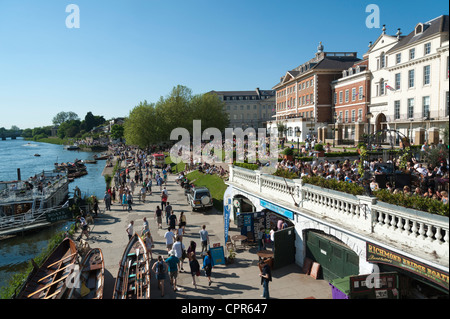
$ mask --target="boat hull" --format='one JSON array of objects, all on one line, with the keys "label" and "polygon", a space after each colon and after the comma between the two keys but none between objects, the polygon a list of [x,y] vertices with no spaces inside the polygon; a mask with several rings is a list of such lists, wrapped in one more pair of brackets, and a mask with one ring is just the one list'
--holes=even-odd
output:
[{"label": "boat hull", "polygon": [[113,295],[113,299],[150,299],[150,263],[144,241],[140,237],[137,233],[130,240],[125,249],[124,253],[120,262],[119,269],[115,284]]},{"label": "boat hull", "polygon": [[35,267],[20,290],[14,299],[58,299],[66,291],[66,281],[70,280],[74,267],[72,267],[76,262],[78,258],[78,254],[75,242],[67,237],[56,247],[39,268]]}]

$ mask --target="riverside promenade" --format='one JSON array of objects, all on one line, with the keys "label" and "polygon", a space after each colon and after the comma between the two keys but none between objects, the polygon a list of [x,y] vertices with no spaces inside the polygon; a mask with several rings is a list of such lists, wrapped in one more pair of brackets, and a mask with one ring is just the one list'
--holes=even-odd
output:
[{"label": "riverside promenade", "polygon": [[[105,261],[105,276],[104,299],[112,299],[115,280],[119,267],[119,262],[128,241],[126,228],[132,219],[134,223],[134,231],[140,234],[143,227],[143,218],[147,217],[154,243],[152,266],[159,254],[168,258],[164,237],[166,230],[165,218],[163,218],[163,229],[157,229],[155,214],[156,205],[160,205],[160,193],[159,186],[153,186],[153,195],[147,195],[145,203],[139,202],[137,186],[134,195],[134,203],[132,211],[123,210],[122,205],[117,202],[112,204],[111,211],[105,211],[103,202],[99,198],[101,213],[95,220],[88,243],[91,248],[98,248],[102,249]],[[170,284],[169,275],[165,281],[165,297],[161,296],[154,273],[151,274],[151,299],[255,299],[262,300],[262,288],[259,275],[258,258],[256,254],[257,247],[252,247],[245,249],[238,249],[234,263],[230,265],[218,265],[212,269],[212,283],[210,287],[203,271],[201,276],[197,278],[198,289],[194,289],[187,259],[184,264],[185,272],[179,273],[177,283],[179,290],[174,292]],[[202,225],[206,225],[210,240],[211,248],[214,243],[224,244],[224,231],[223,214],[214,209],[204,212],[193,212],[188,204],[183,190],[175,181],[175,175],[169,175],[166,187],[169,195],[168,199],[178,219],[181,211],[185,212],[187,221],[186,232],[182,242],[187,247],[192,239],[197,243],[197,258],[202,266],[202,260],[200,256],[201,246],[199,234]],[[331,288],[326,280],[316,280],[308,275],[303,274],[299,266],[293,264],[273,271],[273,280],[270,284],[270,296],[274,299],[332,299]],[[231,223],[230,236],[238,234],[238,229]]]}]

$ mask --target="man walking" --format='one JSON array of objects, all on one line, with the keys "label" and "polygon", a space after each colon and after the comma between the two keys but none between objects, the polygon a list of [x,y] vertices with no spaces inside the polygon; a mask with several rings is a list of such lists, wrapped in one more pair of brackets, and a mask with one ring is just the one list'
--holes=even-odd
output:
[{"label": "man walking", "polygon": [[204,225],[203,224],[202,229],[199,233],[200,233],[201,244],[202,248],[202,253],[208,251],[207,245],[208,245],[209,236],[207,231],[206,230],[206,225]]},{"label": "man walking", "polygon": [[126,230],[128,237],[129,241],[131,239],[134,233],[133,234],[133,229],[134,221],[130,221],[130,223],[126,229]]},{"label": "man walking", "polygon": [[170,282],[172,286],[174,291],[178,291],[177,285],[178,267],[179,259],[174,255],[174,251],[172,249],[169,253],[170,257],[165,260],[166,264],[168,265]]},{"label": "man walking", "polygon": [[270,266],[263,260],[261,260],[260,264],[263,265],[262,268],[262,270],[260,274],[261,279],[261,283],[263,286],[263,293],[262,297],[268,299],[270,298],[269,291],[269,282],[272,281],[272,278]]},{"label": "man walking", "polygon": [[172,207],[168,201],[167,204],[165,208],[166,225],[168,226],[169,224],[169,218],[171,214],[172,210]]}]

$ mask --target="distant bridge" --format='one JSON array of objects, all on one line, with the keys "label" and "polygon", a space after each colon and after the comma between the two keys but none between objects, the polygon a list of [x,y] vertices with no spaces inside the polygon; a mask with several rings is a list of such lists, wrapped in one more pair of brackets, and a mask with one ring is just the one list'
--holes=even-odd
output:
[{"label": "distant bridge", "polygon": [[0,139],[2,140],[6,140],[8,138],[12,139],[16,139],[16,138],[21,136],[21,132],[2,132],[0,135]]}]

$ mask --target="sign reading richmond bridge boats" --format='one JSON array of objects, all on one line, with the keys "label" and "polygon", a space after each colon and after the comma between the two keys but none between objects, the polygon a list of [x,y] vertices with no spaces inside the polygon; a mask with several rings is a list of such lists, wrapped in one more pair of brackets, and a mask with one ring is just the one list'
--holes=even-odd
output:
[{"label": "sign reading richmond bridge boats", "polygon": [[449,273],[444,272],[433,267],[427,265],[389,250],[367,242],[366,245],[366,260],[373,263],[379,263],[391,265],[411,272],[427,279],[449,290]]}]

